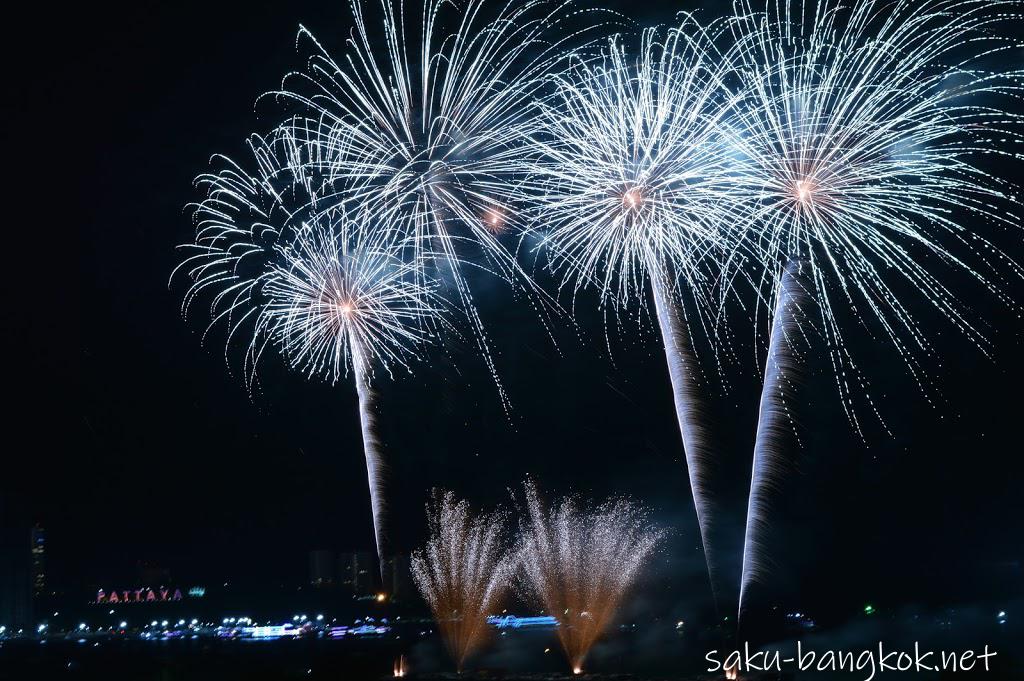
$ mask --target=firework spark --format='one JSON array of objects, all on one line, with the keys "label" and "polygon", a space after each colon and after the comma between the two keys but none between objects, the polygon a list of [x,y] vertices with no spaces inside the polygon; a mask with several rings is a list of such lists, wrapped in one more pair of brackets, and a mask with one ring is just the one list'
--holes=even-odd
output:
[{"label": "firework spark", "polygon": [[467,660],[484,642],[487,632],[487,618],[494,610],[506,592],[513,569],[513,560],[507,555],[504,537],[505,516],[499,513],[475,515],[465,501],[457,501],[451,492],[437,494],[428,508],[429,537],[425,547],[414,552],[410,563],[414,580],[432,610],[450,653],[461,673]]},{"label": "firework spark", "polygon": [[[1008,266],[1018,277],[1022,271],[984,233],[986,228],[1017,227],[1015,188],[990,172],[988,158],[1018,159],[1022,117],[1001,106],[1021,95],[1019,72],[991,73],[982,66],[1015,45],[994,35],[997,26],[1015,18],[1015,3],[974,0],[860,0],[853,2],[767,3],[766,12],[754,12],[746,0],[736,1],[734,27],[743,97],[728,122],[737,152],[736,183],[751,200],[751,219],[740,223],[763,268],[759,278],[767,300],[787,301],[792,263],[799,263],[801,285],[817,310],[816,323],[827,346],[842,402],[856,431],[863,432],[853,403],[862,397],[875,410],[867,384],[844,341],[841,318],[852,315],[869,327],[877,327],[898,352],[923,390],[929,382],[917,356],[935,354],[928,335],[915,318],[903,291],[914,291],[984,351],[988,343],[937,271],[938,266],[965,273],[1008,304],[996,266]],[[766,523],[764,495],[770,486],[764,473],[778,466],[777,408],[762,401],[748,519],[742,591],[762,572],[759,533]],[[793,322],[783,307],[773,322],[766,372],[766,397],[777,391],[777,372],[786,370],[778,355],[780,330]]]},{"label": "firework spark", "polygon": [[[705,324],[715,306],[705,292],[715,273],[707,264],[728,249],[722,226],[740,220],[731,211],[731,149],[719,134],[719,118],[729,107],[722,55],[715,51],[714,37],[689,19],[668,32],[649,30],[642,35],[639,57],[630,56],[619,38],[612,39],[600,60],[575,62],[573,69],[555,79],[555,94],[540,103],[542,133],[536,138],[529,182],[537,196],[535,236],[551,267],[574,296],[588,284],[599,289],[602,304],[616,309],[647,305],[648,295],[653,298],[671,379],[688,472],[712,587],[717,592],[716,562],[709,538],[715,514],[708,486],[713,444],[702,419],[700,371],[692,344],[692,326]],[[695,300],[696,321],[687,316],[683,298]]]},{"label": "firework spark", "polygon": [[210,298],[211,328],[221,323],[227,326],[226,356],[235,339],[245,339],[244,366],[251,388],[257,366],[268,345],[278,348],[289,365],[309,378],[320,378],[335,384],[351,370],[357,390],[378,557],[383,558],[384,534],[383,466],[380,445],[374,426],[376,408],[371,384],[376,368],[390,373],[395,366],[406,367],[431,336],[431,329],[444,324],[443,303],[435,288],[414,274],[413,267],[399,259],[392,246],[339,210],[317,210],[319,184],[307,165],[297,161],[303,151],[293,138],[278,135],[250,140],[256,169],[251,175],[240,164],[222,158],[223,169],[197,180],[207,191],[207,198],[196,206],[197,236],[187,248],[190,254],[177,269],[192,280],[184,302],[185,314],[201,296]]},{"label": "firework spark", "polygon": [[506,225],[515,221],[519,202],[518,177],[524,134],[535,126],[528,107],[544,77],[564,59],[568,48],[581,35],[563,27],[569,5],[536,0],[497,4],[484,0],[426,0],[422,3],[379,2],[379,32],[374,30],[371,2],[351,1],[354,29],[342,58],[337,60],[304,28],[299,38],[308,38],[315,47],[306,70],[288,75],[281,90],[270,94],[300,104],[306,111],[290,123],[295,135],[311,140],[332,190],[327,199],[371,216],[374,226],[410,252],[403,255],[421,274],[453,284],[461,307],[471,324],[480,350],[504,398],[485,331],[474,302],[462,252],[471,247],[484,257],[473,265],[541,295],[498,239]]},{"label": "firework spark", "polygon": [[534,484],[526,483],[526,518],[522,523],[518,545],[519,563],[525,576],[526,588],[559,623],[558,636],[575,674],[581,673],[589,651],[611,622],[622,599],[663,537],[664,532],[649,525],[645,513],[639,506],[625,499],[610,500],[593,509],[580,509],[573,499],[564,499],[549,510],[545,509]]}]

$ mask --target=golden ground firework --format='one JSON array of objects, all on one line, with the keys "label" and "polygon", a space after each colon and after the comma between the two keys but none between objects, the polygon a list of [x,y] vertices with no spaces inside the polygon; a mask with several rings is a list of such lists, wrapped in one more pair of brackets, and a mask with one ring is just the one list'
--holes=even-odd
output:
[{"label": "golden ground firework", "polygon": [[429,538],[425,546],[413,554],[411,565],[414,580],[431,608],[447,647],[460,673],[468,659],[486,640],[488,614],[494,610],[507,589],[512,569],[512,562],[506,551],[504,527],[505,517],[500,513],[474,515],[466,502],[457,500],[451,492],[437,494],[428,506]]},{"label": "golden ground firework", "polygon": [[522,525],[518,548],[519,560],[528,590],[559,623],[558,636],[575,675],[582,673],[586,658],[592,647],[612,621],[625,594],[635,582],[640,570],[664,535],[663,531],[650,525],[642,508],[628,499],[612,499],[592,509],[581,508],[574,499],[566,498],[546,510],[533,483],[526,483],[527,516]]}]

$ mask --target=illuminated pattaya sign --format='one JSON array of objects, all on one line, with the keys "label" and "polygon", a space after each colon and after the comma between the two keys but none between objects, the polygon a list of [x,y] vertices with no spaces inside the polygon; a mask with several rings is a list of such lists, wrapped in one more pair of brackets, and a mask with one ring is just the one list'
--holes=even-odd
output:
[{"label": "illuminated pattaya sign", "polygon": [[133,590],[112,591],[108,593],[102,589],[98,591],[95,603],[100,604],[160,602],[181,601],[183,597],[180,589],[173,590],[162,588],[158,589],[145,588]]}]

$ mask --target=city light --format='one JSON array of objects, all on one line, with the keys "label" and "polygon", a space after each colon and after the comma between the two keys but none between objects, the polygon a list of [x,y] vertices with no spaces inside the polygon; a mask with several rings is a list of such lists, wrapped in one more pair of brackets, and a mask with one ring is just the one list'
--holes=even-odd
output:
[{"label": "city light", "polygon": [[515,629],[535,627],[557,627],[558,623],[555,617],[551,616],[543,616],[521,617],[513,615],[505,615],[501,616],[491,616],[487,618],[487,623],[499,629]]},{"label": "city light", "polygon": [[127,627],[127,622],[125,621],[121,621],[119,625],[119,628],[124,629]]},{"label": "city light", "polygon": [[874,606],[870,604],[866,604],[868,605],[865,605],[863,610],[866,615],[870,615],[874,614],[875,610]]},{"label": "city light", "polygon": [[294,628],[289,624],[284,625],[272,626],[252,627],[245,632],[252,638],[257,639],[275,639],[289,636],[293,637],[301,635],[303,630]]}]

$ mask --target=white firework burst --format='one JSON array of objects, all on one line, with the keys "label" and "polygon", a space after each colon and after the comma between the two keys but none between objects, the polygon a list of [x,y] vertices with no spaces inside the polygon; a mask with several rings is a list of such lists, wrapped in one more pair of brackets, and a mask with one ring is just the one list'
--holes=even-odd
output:
[{"label": "white firework burst", "polygon": [[[716,36],[686,16],[673,30],[644,30],[638,55],[631,55],[620,37],[613,38],[599,60],[576,60],[573,69],[553,79],[555,92],[540,102],[540,128],[533,141],[528,185],[535,198],[533,229],[529,236],[544,250],[550,268],[560,275],[563,287],[571,289],[574,297],[585,286],[597,287],[602,302],[615,308],[646,307],[649,295],[653,299],[658,327],[662,336],[711,585],[717,596],[719,581],[710,537],[715,511],[708,486],[713,444],[702,418],[700,371],[693,348],[692,327],[705,328],[719,308],[710,297],[721,259],[739,256],[731,252],[727,227],[743,218],[735,210],[732,148],[720,132],[721,118],[730,108],[728,59],[716,49]],[[688,318],[683,299],[693,300],[696,319]]]},{"label": "white firework burst", "polygon": [[[991,264],[1009,259],[986,237],[986,227],[1016,226],[1016,187],[993,173],[987,157],[1017,158],[1023,117],[1004,106],[1021,95],[1020,71],[993,73],[982,66],[1016,45],[991,33],[1010,18],[1016,3],[973,0],[880,1],[862,0],[846,5],[831,0],[798,5],[770,3],[766,12],[753,12],[749,2],[737,2],[734,25],[744,98],[729,121],[738,156],[737,181],[750,201],[751,219],[741,223],[747,243],[758,253],[770,301],[786,268],[796,260],[821,313],[821,324],[839,377],[852,365],[835,310],[849,307],[860,317],[875,321],[918,377],[915,352],[932,353],[928,335],[917,323],[897,283],[902,280],[981,347],[986,340],[940,275],[941,265],[960,269],[1003,298]],[[860,385],[849,377],[838,384],[847,405]]]},{"label": "white firework burst", "polygon": [[416,355],[416,350],[432,340],[424,322],[443,320],[443,305],[436,286],[430,286],[414,276],[413,265],[403,261],[384,245],[361,242],[368,230],[353,227],[345,216],[323,222],[334,214],[328,212],[300,229],[290,244],[278,247],[279,259],[272,264],[265,289],[268,302],[262,315],[268,337],[281,347],[292,366],[311,376],[319,375],[335,384],[351,367],[363,372],[377,366],[388,368],[397,364],[408,369],[407,359]]},{"label": "white firework burst", "polygon": [[998,36],[998,27],[1017,18],[1017,3],[985,0],[867,0],[794,3],[768,2],[760,13],[746,0],[736,1],[733,24],[743,99],[727,120],[736,150],[738,195],[749,199],[750,220],[739,223],[741,240],[759,254],[759,282],[777,315],[771,333],[751,487],[741,585],[741,614],[749,585],[764,573],[769,494],[786,471],[778,440],[784,409],[786,367],[794,364],[787,336],[812,314],[794,316],[793,296],[806,297],[831,358],[841,399],[855,430],[862,432],[854,402],[863,398],[875,409],[867,384],[845,342],[843,320],[853,318],[881,331],[925,390],[929,379],[917,357],[934,353],[929,334],[918,321],[908,294],[922,299],[984,351],[988,342],[943,275],[953,270],[963,273],[1008,303],[999,269],[1022,272],[992,241],[999,228],[1018,228],[1016,187],[994,173],[999,159],[1017,160],[1024,117],[1013,111],[1021,93],[1019,71],[993,72],[985,68],[1019,46]]},{"label": "white firework burst", "polygon": [[727,249],[723,222],[737,220],[726,192],[731,186],[731,148],[723,140],[717,123],[729,107],[724,56],[716,50],[714,37],[688,17],[680,26],[667,31],[652,29],[642,32],[638,56],[632,55],[620,35],[612,39],[598,60],[574,60],[572,69],[554,78],[555,93],[540,101],[539,129],[533,140],[529,184],[535,196],[533,233],[565,285],[575,292],[587,285],[597,286],[603,302],[627,307],[645,299],[651,278],[673,288],[677,277],[697,295],[708,282],[707,262]]},{"label": "white firework burst", "polygon": [[304,110],[287,125],[317,149],[316,160],[331,188],[323,199],[371,217],[374,226],[402,247],[418,274],[441,279],[455,288],[457,301],[472,325],[479,348],[500,389],[494,363],[464,267],[466,248],[484,257],[473,265],[539,293],[500,242],[500,235],[519,218],[518,174],[521,162],[523,132],[535,126],[529,106],[544,77],[560,62],[580,34],[565,27],[570,5],[537,0],[497,3],[486,0],[425,0],[424,4],[351,1],[354,29],[339,60],[335,58],[303,28],[301,34],[316,46],[306,70],[288,75],[281,90],[270,94],[300,104]]}]

